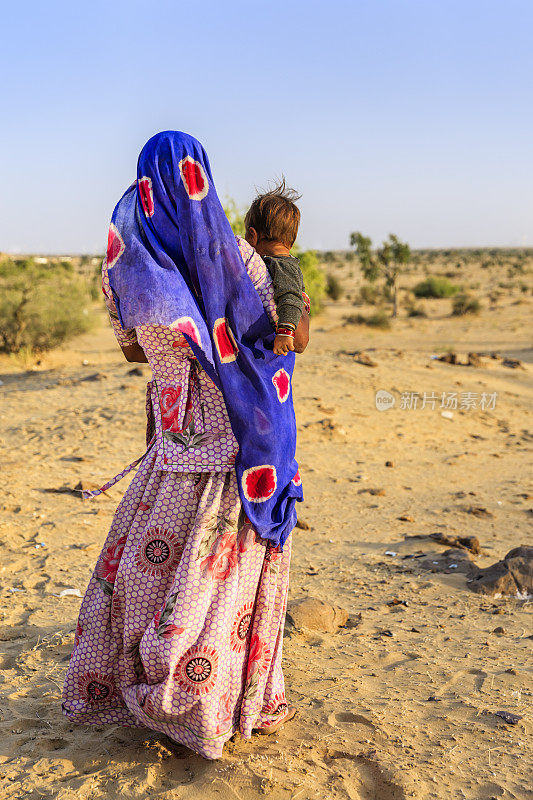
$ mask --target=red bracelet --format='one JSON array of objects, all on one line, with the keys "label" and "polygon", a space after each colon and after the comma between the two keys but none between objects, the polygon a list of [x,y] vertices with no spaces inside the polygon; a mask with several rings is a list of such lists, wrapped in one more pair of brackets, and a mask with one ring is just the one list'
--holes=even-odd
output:
[{"label": "red bracelet", "polygon": [[295,333],[292,329],[281,326],[277,328],[276,333],[278,335],[290,336],[290,337],[294,338]]},{"label": "red bracelet", "polygon": [[307,295],[305,291],[302,291],[302,295],[304,302],[304,306],[308,314],[310,313],[310,299],[308,295]]}]

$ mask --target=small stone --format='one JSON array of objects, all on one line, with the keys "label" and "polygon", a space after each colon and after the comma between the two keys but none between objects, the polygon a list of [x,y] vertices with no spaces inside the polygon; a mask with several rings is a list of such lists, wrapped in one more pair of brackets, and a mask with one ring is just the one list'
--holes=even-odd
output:
[{"label": "small stone", "polygon": [[388,460],[388,461],[385,462],[385,466],[391,468],[395,467],[393,462]]},{"label": "small stone", "polygon": [[480,554],[480,544],[478,538],[474,536],[468,536],[464,537],[445,534],[441,532],[437,532],[429,535],[432,540],[449,547],[466,549],[475,554]]},{"label": "small stone", "polygon": [[290,604],[287,613],[288,618],[296,628],[307,628],[328,633],[335,633],[340,627],[345,625],[348,619],[349,614],[345,609],[335,606],[314,597],[309,597],[304,599],[295,601]]},{"label": "small stone", "polygon": [[86,382],[90,382],[101,381],[107,379],[108,375],[104,373],[98,372],[85,377],[80,380]]},{"label": "small stone", "polygon": [[467,366],[480,367],[484,364],[479,354],[474,352],[469,352],[467,359]]},{"label": "small stone", "polygon": [[489,518],[493,517],[493,514],[485,508],[480,506],[468,506],[463,508],[464,513],[468,513],[480,518]]},{"label": "small stone", "polygon": [[436,360],[446,363],[454,365],[458,363],[457,358],[457,354],[452,352],[451,352],[437,358]]},{"label": "small stone", "polygon": [[522,718],[522,716],[514,714],[510,712],[502,710],[495,712],[496,716],[501,717],[505,722],[509,724],[516,725]]},{"label": "small stone", "polygon": [[501,635],[505,634],[505,629],[501,626],[497,626],[493,631],[494,634]]},{"label": "small stone", "polygon": [[354,355],[354,361],[363,365],[370,367],[376,367],[379,365],[369,357],[366,353],[362,352],[355,352]]},{"label": "small stone", "polygon": [[524,369],[524,368],[521,361],[517,359],[511,358],[504,358],[502,362],[503,366],[505,366],[514,369]]},{"label": "small stone", "polygon": [[504,559],[485,569],[478,569],[477,573],[469,583],[469,588],[475,592],[492,596],[497,595],[507,595],[526,599],[533,594],[533,546],[522,545],[509,551]]}]

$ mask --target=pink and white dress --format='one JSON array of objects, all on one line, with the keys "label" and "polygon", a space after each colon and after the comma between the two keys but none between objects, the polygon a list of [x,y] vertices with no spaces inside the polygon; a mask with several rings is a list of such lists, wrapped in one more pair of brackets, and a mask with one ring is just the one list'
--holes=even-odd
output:
[{"label": "pink and white dress", "polygon": [[[118,321],[104,262],[103,287],[115,334],[120,344],[140,343],[154,373],[147,392],[148,435],[152,444],[117,509],[111,527],[82,602],[72,653],[63,692],[63,711],[69,719],[82,723],[148,726],[211,760],[221,756],[224,743],[237,731],[249,738],[253,728],[271,725],[287,713],[281,658],[289,574],[291,536],[281,553],[256,536],[242,510],[233,464],[238,445],[231,429],[222,394],[198,364],[183,335],[169,327],[148,324],[124,331]],[[277,319],[271,281],[263,261],[247,243],[238,239],[243,260],[274,326]]]}]

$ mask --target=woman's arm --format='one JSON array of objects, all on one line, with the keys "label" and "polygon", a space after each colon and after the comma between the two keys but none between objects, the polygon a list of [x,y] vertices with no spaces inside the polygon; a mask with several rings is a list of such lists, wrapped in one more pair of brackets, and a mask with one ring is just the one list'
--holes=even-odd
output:
[{"label": "woman's arm", "polygon": [[135,328],[127,329],[123,329],[120,323],[114,299],[110,287],[106,260],[105,258],[102,267],[102,288],[111,324],[118,343],[125,357],[128,362],[143,363],[148,363],[148,360],[142,348],[137,341]]},{"label": "woman's arm", "polygon": [[294,351],[297,353],[302,353],[305,349],[309,341],[309,315],[306,309],[304,308],[300,321],[295,331],[294,340]]}]

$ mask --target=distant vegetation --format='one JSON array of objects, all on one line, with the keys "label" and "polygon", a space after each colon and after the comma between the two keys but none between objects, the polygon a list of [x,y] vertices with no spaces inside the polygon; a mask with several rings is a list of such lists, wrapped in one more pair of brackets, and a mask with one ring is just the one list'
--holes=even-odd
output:
[{"label": "distant vegetation", "polygon": [[382,309],[368,316],[361,314],[347,315],[344,319],[344,324],[351,324],[366,325],[371,327],[375,327],[383,329],[387,329],[391,327],[390,316]]},{"label": "distant vegetation", "polygon": [[92,324],[91,303],[97,291],[94,269],[79,270],[80,257],[76,270],[71,261],[56,259],[51,260],[30,258],[20,259],[5,257],[0,260],[0,351],[11,353],[29,352],[38,353],[52,349],[77,334],[87,331]]},{"label": "distant vegetation", "polygon": [[476,314],[480,312],[481,308],[480,302],[467,293],[460,293],[454,300],[452,308],[452,315],[456,316],[460,316],[468,314]]},{"label": "distant vegetation", "polygon": [[329,273],[326,280],[326,293],[332,300],[336,301],[340,299],[344,293],[344,289],[340,281],[336,275]]},{"label": "distant vegetation", "polygon": [[[310,296],[313,316],[321,310],[325,301],[339,302],[346,310],[344,323],[382,328],[390,327],[390,312],[386,306],[400,297],[405,316],[413,319],[431,316],[430,309],[435,307],[439,316],[444,312],[443,303],[449,302],[449,314],[458,317],[479,313],[484,306],[490,314],[510,295],[514,304],[527,302],[532,293],[533,249],[454,249],[403,251],[394,268],[394,247],[408,248],[394,236],[375,250],[368,238],[355,239],[356,250],[323,252],[294,250],[300,259],[306,290]],[[48,350],[89,329],[98,303],[102,309],[100,282],[101,256],[47,257],[12,257],[0,255],[0,353],[37,354]],[[243,232],[243,214],[233,202],[226,208],[235,230]],[[398,273],[395,284],[384,272],[392,266]],[[403,285],[398,286],[400,274]]]},{"label": "distant vegetation", "polygon": [[459,291],[459,287],[453,284],[445,277],[431,276],[414,286],[413,291],[416,297],[423,298],[442,298],[451,297]]},{"label": "distant vegetation", "polygon": [[245,233],[244,217],[245,217],[246,210],[239,207],[233,198],[227,197],[223,204],[223,209],[235,235],[244,237]]},{"label": "distant vegetation", "polygon": [[399,302],[398,282],[401,274],[405,271],[411,257],[410,245],[402,241],[395,235],[391,233],[380,248],[372,249],[372,240],[359,232],[350,234],[350,245],[354,247],[360,262],[365,279],[372,283],[381,277],[385,279],[385,296],[392,300],[393,308],[393,317],[398,316]]},{"label": "distant vegetation", "polygon": [[306,251],[301,251],[297,253],[299,259],[304,281],[305,291],[309,295],[311,307],[311,316],[316,315],[322,308],[326,290],[326,276],[324,272],[320,267],[316,251],[308,250]]}]

